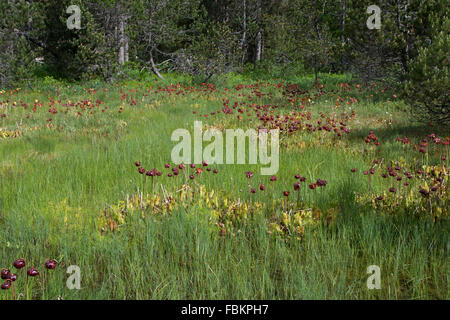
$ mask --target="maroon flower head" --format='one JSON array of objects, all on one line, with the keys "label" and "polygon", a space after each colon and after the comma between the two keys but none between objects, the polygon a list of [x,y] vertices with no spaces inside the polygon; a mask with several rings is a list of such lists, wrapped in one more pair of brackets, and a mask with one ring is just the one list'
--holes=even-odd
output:
[{"label": "maroon flower head", "polygon": [[270,181],[275,182],[273,181],[277,181],[277,176],[271,176],[270,179]]},{"label": "maroon flower head", "polygon": [[153,177],[156,176],[158,172],[157,169],[156,170],[155,168],[151,170],[146,172],[146,175],[149,176]]},{"label": "maroon flower head", "polygon": [[1,272],[1,279],[9,279],[10,275],[11,274],[9,269],[2,269]]},{"label": "maroon flower head", "polygon": [[34,277],[39,275],[39,271],[33,267],[31,267],[27,272],[28,276]]},{"label": "maroon flower head", "polygon": [[288,197],[290,193],[289,191],[284,191],[283,194],[285,197]]},{"label": "maroon flower head", "polygon": [[26,263],[24,259],[22,258],[15,260],[13,264],[13,265],[16,269],[20,269],[26,266]]},{"label": "maroon flower head", "polygon": [[11,281],[8,280],[6,281],[1,285],[1,289],[4,290],[8,290],[11,286]]},{"label": "maroon flower head", "polygon": [[253,177],[253,172],[249,171],[248,171],[245,173],[247,178],[249,179]]},{"label": "maroon flower head", "polygon": [[51,269],[52,270],[56,268],[56,266],[57,262],[54,260],[49,260],[45,263],[45,267],[48,269]]},{"label": "maroon flower head", "polygon": [[141,166],[141,162],[137,161],[135,163],[136,167],[140,167]]},{"label": "maroon flower head", "polygon": [[294,189],[295,191],[299,191],[300,189],[300,184],[298,183],[294,183]]}]

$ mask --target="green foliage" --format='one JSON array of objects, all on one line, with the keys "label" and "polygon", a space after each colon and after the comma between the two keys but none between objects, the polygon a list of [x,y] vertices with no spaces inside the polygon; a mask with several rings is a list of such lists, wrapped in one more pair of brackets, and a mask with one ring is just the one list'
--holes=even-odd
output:
[{"label": "green foliage", "polygon": [[450,51],[450,20],[446,17],[441,31],[437,31],[436,35],[433,37],[431,45],[426,45],[419,49],[419,54],[416,60],[412,63],[409,75],[409,80],[405,87],[405,100],[410,106],[413,113],[423,120],[449,127],[450,125],[449,92],[450,83],[449,64],[449,59],[448,55]]},{"label": "green foliage", "polygon": [[[409,63],[418,56],[419,48],[424,47],[435,35],[434,21],[440,21],[448,10],[446,0],[389,0],[378,3],[381,10],[381,30],[368,30],[366,23],[368,17],[367,6],[374,4],[369,0],[346,0],[333,3],[323,0],[286,0],[280,1],[260,0],[196,1],[174,0],[86,0],[38,1],[13,0],[0,2],[0,11],[9,18],[0,20],[0,85],[7,86],[29,82],[34,76],[50,76],[72,80],[99,78],[111,81],[135,77],[136,81],[146,76],[145,69],[158,75],[177,70],[189,75],[197,82],[219,80],[221,74],[241,71],[259,73],[261,78],[286,77],[291,78],[313,72],[317,78],[320,72],[352,72],[365,83],[383,81],[395,86],[410,76]],[[81,30],[70,30],[65,26],[69,15],[66,10],[69,5],[78,5],[81,10]],[[139,72],[135,74],[125,63],[137,63]]]},{"label": "green foliage", "polygon": [[289,75],[296,75],[303,74],[305,70],[304,65],[304,60],[302,56],[303,52],[301,50],[302,42],[296,35],[299,26],[286,17],[275,15],[265,15],[264,22],[266,28],[265,33],[266,34],[265,43],[264,59],[258,67],[262,72],[260,73],[266,73],[263,77],[271,78],[280,77],[289,77]]},{"label": "green foliage", "polygon": [[239,41],[232,31],[227,25],[223,25],[216,23],[212,23],[205,27],[205,33],[201,33],[193,42],[191,46],[186,50],[182,49],[177,54],[177,69],[183,72],[200,77],[199,80],[206,83],[214,75],[218,75],[239,69],[240,63],[241,49]]},{"label": "green foliage", "polygon": [[[0,1],[0,10],[2,17],[0,21],[0,86],[10,86],[14,84],[25,83],[29,81],[31,77],[30,75],[37,66],[35,58],[39,57],[42,52],[42,48],[38,46],[32,41],[39,33],[38,29],[42,27],[42,2],[32,2],[22,0],[18,1]],[[32,26],[38,27],[34,30]]]},{"label": "green foliage", "polygon": [[[107,57],[110,53],[105,46],[105,37],[101,29],[96,23],[92,15],[86,6],[82,1],[73,1],[65,0],[63,1],[54,1],[46,2],[44,10],[45,15],[44,20],[46,25],[41,36],[43,42],[45,39],[46,47],[44,53],[45,62],[50,66],[50,72],[56,76],[71,79],[87,79],[91,74],[100,74],[103,59],[112,59]],[[66,9],[71,5],[78,5],[81,10],[81,29],[75,29],[71,30],[67,28],[66,23],[68,16]]]}]

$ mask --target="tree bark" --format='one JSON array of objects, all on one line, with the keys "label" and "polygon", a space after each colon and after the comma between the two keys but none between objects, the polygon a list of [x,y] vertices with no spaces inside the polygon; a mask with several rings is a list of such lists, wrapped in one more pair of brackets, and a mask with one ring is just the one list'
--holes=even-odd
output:
[{"label": "tree bark", "polygon": [[126,34],[126,18],[124,15],[120,15],[119,20],[120,21],[119,40],[120,45],[119,52],[119,63],[120,65],[124,65],[128,60],[128,49],[129,45],[128,42],[128,38]]},{"label": "tree bark", "polygon": [[[402,3],[398,2],[397,7],[397,19],[398,27],[399,31],[403,33],[404,38],[405,42],[405,45],[402,51],[401,58],[402,65],[405,73],[408,73],[409,69],[408,66],[409,58],[409,54],[410,40],[409,33],[410,33],[408,21],[405,17],[409,14],[408,13],[409,0],[406,0],[404,3],[403,13],[400,7]],[[402,15],[405,19],[405,20],[404,24],[402,24]]]},{"label": "tree bark", "polygon": [[[342,12],[341,31],[341,39],[342,49],[344,49],[346,41],[345,33],[345,29],[346,11],[346,0],[342,0]],[[342,51],[341,56],[341,71],[344,72],[345,72],[345,65],[344,58],[344,54]]]},{"label": "tree bark", "polygon": [[262,52],[262,39],[261,20],[262,2],[263,1],[259,0],[257,2],[257,16],[258,30],[256,38],[256,54],[255,61],[258,62],[261,60]]},{"label": "tree bark", "polygon": [[154,63],[152,51],[150,49],[150,62],[149,60],[151,67],[152,71],[161,79],[164,80],[164,78],[159,71],[155,63]]},{"label": "tree bark", "polygon": [[246,41],[247,33],[247,23],[246,4],[246,0],[243,0],[243,33],[241,42],[242,56],[242,64],[244,64],[246,56],[246,52],[247,46]]}]

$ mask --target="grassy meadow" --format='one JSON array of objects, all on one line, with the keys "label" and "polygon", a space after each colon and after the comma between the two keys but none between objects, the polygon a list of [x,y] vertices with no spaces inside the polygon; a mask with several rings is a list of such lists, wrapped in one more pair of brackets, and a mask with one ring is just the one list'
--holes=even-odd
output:
[{"label": "grassy meadow", "polygon": [[[406,107],[396,92],[380,84],[366,87],[347,76],[324,75],[320,85],[306,77],[289,81],[277,79],[259,80],[230,77],[216,84],[194,84],[179,76],[168,77],[166,81],[76,84],[43,81],[32,88],[0,91],[0,268],[7,268],[18,273],[13,299],[111,299],[450,299],[448,278],[449,212],[448,174],[450,134],[434,127],[416,124],[406,112]],[[181,170],[178,163],[171,163],[172,132],[179,128],[193,131],[194,120],[201,120],[204,128],[280,128],[280,166],[275,179],[260,175],[260,165],[197,164],[193,169],[188,163]],[[81,269],[81,290],[71,290],[66,287],[66,268],[75,264]],[[369,290],[366,284],[369,265],[378,265],[381,271],[381,289]],[[40,276],[26,279],[24,270],[15,270],[11,264],[20,257],[40,271]],[[42,265],[48,259],[57,260],[56,270],[43,270]],[[1,290],[0,299],[11,299],[13,290]],[[154,167],[160,175],[146,175]]]}]

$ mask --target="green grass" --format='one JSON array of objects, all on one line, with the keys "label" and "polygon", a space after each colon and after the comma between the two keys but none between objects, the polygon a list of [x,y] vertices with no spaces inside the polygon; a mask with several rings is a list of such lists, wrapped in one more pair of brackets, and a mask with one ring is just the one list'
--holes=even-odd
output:
[{"label": "green grass", "polygon": [[[47,83],[31,92],[20,91],[15,95],[1,94],[0,113],[6,112],[7,118],[0,118],[0,129],[21,130],[21,137],[0,139],[0,267],[12,268],[12,262],[21,256],[37,268],[49,257],[59,262],[43,291],[41,279],[33,279],[32,299],[56,299],[59,295],[66,299],[448,299],[448,208],[443,208],[444,218],[436,222],[431,219],[421,218],[405,207],[384,213],[358,200],[358,196],[379,194],[391,186],[377,174],[372,180],[371,191],[367,191],[367,179],[361,172],[370,168],[372,158],[405,162],[413,166],[417,163],[432,165],[441,163],[441,156],[449,153],[447,149],[431,147],[427,159],[416,151],[395,141],[395,137],[407,135],[419,141],[433,131],[444,138],[448,133],[416,125],[405,116],[403,103],[376,88],[332,94],[330,90],[337,90],[336,84],[347,79],[333,76],[326,83],[326,94],[305,107],[316,121],[321,113],[338,116],[356,110],[357,118],[349,122],[352,132],[343,139],[341,146],[330,136],[300,131],[286,139],[280,151],[280,168],[276,185],[269,185],[268,178],[259,176],[259,165],[216,165],[220,174],[204,174],[202,182],[210,190],[225,191],[232,197],[248,201],[249,197],[244,171],[256,172],[251,184],[265,183],[269,188],[266,193],[257,192],[251,199],[267,206],[225,237],[219,235],[209,209],[196,204],[178,208],[166,216],[148,215],[143,219],[139,213],[131,214],[118,231],[103,234],[99,223],[102,210],[141,190],[142,179],[133,163],[139,159],[147,169],[155,167],[162,170],[165,163],[170,162],[171,134],[178,127],[192,131],[193,121],[224,106],[222,98],[249,103],[248,96],[252,96],[255,104],[279,104],[278,113],[288,113],[291,105],[273,85],[259,89],[264,92],[272,92],[273,96],[256,97],[250,88],[237,91],[231,87],[246,79],[230,76],[216,90],[206,94],[197,90],[177,95],[178,87],[171,93],[154,93],[158,86],[164,87],[168,83],[159,83],[154,80],[140,84],[136,82],[114,86],[95,86],[96,94],[87,94],[88,86]],[[325,189],[313,192],[304,184],[300,193],[305,208],[316,208],[323,214],[315,225],[306,227],[301,239],[269,234],[271,217],[282,214],[281,204],[272,207],[273,201],[282,198],[281,191],[291,189],[297,173],[304,175],[309,183],[321,178],[329,181]],[[66,114],[60,112],[65,109],[57,103],[58,115],[48,113],[48,96],[72,102],[101,99],[103,104],[94,108],[94,114],[77,116],[74,107]],[[221,115],[201,119],[204,125],[222,124],[227,128],[256,126],[245,117],[240,123],[234,116]],[[66,289],[66,267],[77,264],[81,269],[82,290]],[[380,265],[382,290],[367,290],[368,265]],[[380,148],[372,150],[363,141],[371,129],[383,142]],[[358,98],[359,102],[349,106],[333,107],[337,96]],[[120,89],[125,93],[136,88],[140,93],[131,93],[138,105],[130,106],[130,97],[122,101]],[[301,87],[312,88],[311,78],[297,79]],[[336,212],[330,225],[323,222],[332,207]],[[31,111],[35,98],[45,104],[35,112]],[[17,283],[18,291],[24,293],[23,276]],[[10,298],[10,292],[1,291],[0,298]],[[166,180],[168,189],[175,187],[173,180]],[[29,104],[27,109],[20,107],[20,99]],[[349,173],[354,166],[359,174]],[[53,127],[47,127],[49,117]],[[106,104],[108,111],[100,111]],[[302,148],[295,144],[305,142]],[[56,97],[56,87],[61,95]]]}]

